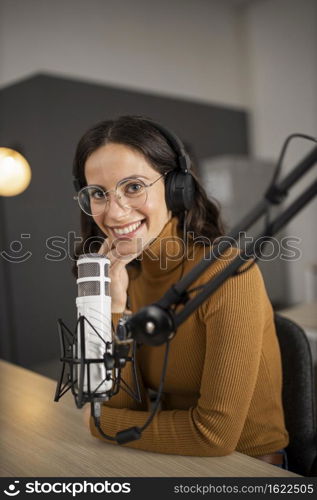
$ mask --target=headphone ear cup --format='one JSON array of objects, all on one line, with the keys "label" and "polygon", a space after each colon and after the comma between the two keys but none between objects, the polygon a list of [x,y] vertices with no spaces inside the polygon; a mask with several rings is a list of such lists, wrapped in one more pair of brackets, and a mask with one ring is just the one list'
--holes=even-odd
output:
[{"label": "headphone ear cup", "polygon": [[168,209],[175,213],[184,212],[182,211],[188,210],[192,207],[194,200],[195,189],[194,180],[191,174],[182,172],[182,171],[171,171],[167,176],[165,186],[165,194],[166,202]]}]

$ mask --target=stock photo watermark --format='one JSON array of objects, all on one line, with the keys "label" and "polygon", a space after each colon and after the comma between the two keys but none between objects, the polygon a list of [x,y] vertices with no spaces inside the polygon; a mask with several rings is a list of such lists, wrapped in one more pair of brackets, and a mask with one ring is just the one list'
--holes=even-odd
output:
[{"label": "stock photo watermark", "polygon": [[[272,261],[278,259],[285,261],[299,261],[302,255],[300,247],[302,241],[300,237],[286,236],[280,239],[273,237],[268,239],[265,237],[255,238],[251,236],[247,236],[245,232],[241,232],[236,240],[227,236],[220,237],[213,241],[205,236],[198,236],[190,231],[187,235],[187,244],[179,237],[170,237],[162,238],[159,242],[159,248],[153,252],[151,245],[153,240],[147,241],[142,238],[118,238],[111,241],[111,248],[105,251],[105,255],[124,260],[133,255],[136,260],[141,261],[145,258],[155,261],[159,261],[162,270],[166,269],[169,261],[176,261],[182,259],[193,261],[197,259],[207,259],[220,256],[222,260],[231,260],[239,251],[243,254],[246,261],[253,257],[253,252],[249,247],[256,245],[257,251],[257,257],[259,261]],[[43,240],[42,255],[44,261],[53,262],[61,262],[67,260],[76,261],[79,256],[95,253],[107,239],[100,236],[89,237],[84,243],[81,236],[76,235],[75,231],[69,231],[66,236],[56,235],[47,237]],[[23,233],[15,240],[11,241],[7,248],[0,252],[0,258],[12,264],[19,264],[24,263],[35,257],[30,249],[31,247],[32,235],[28,233]]]}]

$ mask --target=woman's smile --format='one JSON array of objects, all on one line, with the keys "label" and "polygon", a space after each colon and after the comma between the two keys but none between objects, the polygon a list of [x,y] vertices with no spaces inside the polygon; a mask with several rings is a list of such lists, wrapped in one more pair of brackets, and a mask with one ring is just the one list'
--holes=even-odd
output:
[{"label": "woman's smile", "polygon": [[145,223],[145,219],[135,222],[129,223],[123,226],[114,227],[110,227],[110,229],[113,233],[116,238],[123,239],[131,239],[138,233],[141,228]]}]

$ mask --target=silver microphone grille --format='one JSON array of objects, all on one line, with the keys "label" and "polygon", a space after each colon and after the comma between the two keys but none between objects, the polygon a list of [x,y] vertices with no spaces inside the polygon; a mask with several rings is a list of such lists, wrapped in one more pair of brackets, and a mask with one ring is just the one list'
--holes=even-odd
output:
[{"label": "silver microphone grille", "polygon": [[109,296],[110,292],[109,265],[109,260],[104,256],[95,253],[93,254],[85,254],[80,256],[77,261],[78,271],[78,277],[77,281],[78,287],[78,297],[96,296],[102,294]]},{"label": "silver microphone grille", "polygon": [[100,295],[100,285],[99,281],[85,281],[87,282],[82,282],[78,284],[78,295],[79,297]]},{"label": "silver microphone grille", "polygon": [[82,263],[81,265],[79,261],[78,270],[78,278],[92,277],[99,276],[100,276],[100,268],[99,263],[92,262],[90,263]]}]

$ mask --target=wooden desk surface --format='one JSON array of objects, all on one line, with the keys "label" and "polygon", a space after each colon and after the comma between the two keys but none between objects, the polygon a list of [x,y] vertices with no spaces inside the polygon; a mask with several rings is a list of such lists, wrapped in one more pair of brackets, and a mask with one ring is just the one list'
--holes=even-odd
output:
[{"label": "wooden desk surface", "polygon": [[1,418],[0,422],[1,452],[1,477],[173,477],[274,477],[297,476],[292,473],[236,452],[226,457],[190,457],[159,454],[130,449],[106,443],[92,437],[83,423],[82,412],[76,408],[72,395],[67,393],[58,404],[53,401],[56,384],[53,380],[0,360],[1,392]]}]

